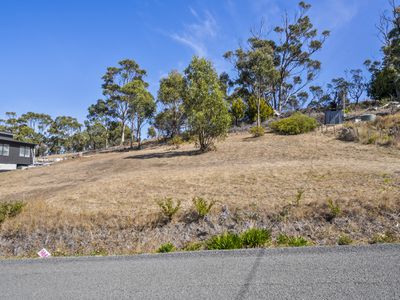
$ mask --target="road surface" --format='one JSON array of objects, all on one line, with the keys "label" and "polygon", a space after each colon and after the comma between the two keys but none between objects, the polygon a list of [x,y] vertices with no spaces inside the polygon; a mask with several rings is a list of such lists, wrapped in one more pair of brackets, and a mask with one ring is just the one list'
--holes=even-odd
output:
[{"label": "road surface", "polygon": [[0,299],[7,299],[295,299],[400,299],[400,245],[378,245],[355,247],[323,247],[276,249],[262,249],[214,252],[210,251],[153,255],[141,255],[125,257],[97,257],[59,258],[24,260],[0,260]]}]

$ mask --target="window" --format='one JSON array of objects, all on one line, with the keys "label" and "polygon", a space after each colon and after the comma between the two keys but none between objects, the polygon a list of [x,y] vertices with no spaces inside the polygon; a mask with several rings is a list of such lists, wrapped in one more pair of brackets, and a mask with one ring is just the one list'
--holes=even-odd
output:
[{"label": "window", "polygon": [[7,144],[0,144],[0,156],[9,156],[9,145]]},{"label": "window", "polygon": [[21,146],[20,149],[20,157],[25,157],[29,158],[30,156],[30,147]]}]

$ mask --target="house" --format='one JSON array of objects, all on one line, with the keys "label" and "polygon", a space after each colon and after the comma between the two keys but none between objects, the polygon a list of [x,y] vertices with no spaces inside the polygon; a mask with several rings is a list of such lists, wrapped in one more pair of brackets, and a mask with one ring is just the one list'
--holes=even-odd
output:
[{"label": "house", "polygon": [[17,169],[19,167],[28,166],[33,164],[35,144],[17,141],[14,139],[12,134],[3,132],[0,132],[0,171]]}]

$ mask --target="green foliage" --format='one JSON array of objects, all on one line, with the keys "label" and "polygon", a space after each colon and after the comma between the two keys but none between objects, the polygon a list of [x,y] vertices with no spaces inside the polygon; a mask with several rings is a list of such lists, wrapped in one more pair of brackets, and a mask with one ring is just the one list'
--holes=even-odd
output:
[{"label": "green foliage", "polygon": [[172,220],[173,216],[179,211],[181,205],[181,201],[179,201],[175,202],[172,198],[167,198],[157,201],[158,206],[159,206],[164,217],[166,217],[169,221]]},{"label": "green foliage", "polygon": [[303,197],[303,196],[305,192],[303,189],[298,189],[296,194],[295,201],[295,205],[298,206],[300,205],[300,202]]},{"label": "green foliage", "polygon": [[295,135],[309,132],[317,128],[318,124],[316,120],[303,114],[299,113],[296,113],[291,116],[271,123],[270,126],[272,130],[280,134],[287,135]]},{"label": "green foliage", "polygon": [[242,242],[240,238],[237,234],[229,233],[228,234],[227,232],[220,235],[215,236],[209,239],[206,243],[207,249],[210,250],[222,250],[235,249],[239,249],[243,247]]},{"label": "green foliage", "polygon": [[230,125],[231,121],[227,106],[224,100],[224,94],[221,88],[217,74],[211,63],[203,58],[194,57],[185,71],[185,86],[186,90],[184,103],[190,129],[197,137],[199,146],[201,151],[207,151],[213,149],[215,139],[225,136]]},{"label": "green foliage", "polygon": [[214,205],[215,205],[216,201],[212,201],[208,202],[208,201],[201,197],[196,197],[192,199],[193,205],[195,211],[200,218],[204,218],[211,210]]},{"label": "green foliage", "polygon": [[163,104],[164,108],[162,115],[159,116],[155,126],[161,130],[166,133],[166,137],[172,137],[180,134],[181,128],[185,122],[186,116],[184,112],[183,101],[184,96],[185,92],[185,82],[183,77],[180,73],[176,71],[172,71],[167,77],[160,80],[160,87],[158,93],[158,100]]},{"label": "green foliage", "polygon": [[136,135],[136,139],[138,142],[138,148],[142,147],[141,146],[141,131],[144,124],[146,120],[151,119],[156,110],[156,104],[152,95],[147,89],[149,85],[141,79],[135,79],[129,82],[122,86],[120,90],[124,98],[128,102],[129,108],[130,120],[131,124],[135,123]]},{"label": "green foliage", "polygon": [[183,250],[186,251],[198,251],[203,249],[204,244],[199,242],[192,242],[194,243],[190,243],[185,246]]},{"label": "green foliage", "polygon": [[172,252],[176,250],[175,246],[171,243],[166,243],[162,245],[158,248],[157,252],[160,253],[167,253]]},{"label": "green foliage", "polygon": [[264,135],[265,134],[265,130],[264,127],[260,126],[255,126],[251,128],[250,128],[249,132],[251,133],[253,137],[260,137]]},{"label": "green foliage", "polygon": [[241,98],[234,98],[232,102],[230,112],[232,116],[236,126],[238,126],[239,121],[245,116],[246,106],[244,102]]},{"label": "green foliage", "polygon": [[148,134],[147,132],[148,137],[153,139],[154,138],[157,136],[156,129],[152,126],[148,128]]},{"label": "green foliage", "polygon": [[184,142],[181,136],[175,136],[171,138],[168,142],[168,144],[177,148],[179,148]]},{"label": "green foliage", "polygon": [[270,231],[265,229],[252,228],[243,232],[240,236],[243,246],[248,248],[252,248],[264,246],[267,242],[270,242],[271,238],[271,233]]},{"label": "green foliage", "polygon": [[353,243],[353,240],[347,235],[341,235],[340,237],[339,235],[338,241],[338,245],[349,245]]},{"label": "green foliage", "polygon": [[297,247],[306,246],[310,245],[309,241],[308,241],[304,238],[300,236],[289,236],[285,234],[279,234],[279,236],[277,238],[277,244],[280,246],[284,246]]},{"label": "green foliage", "polygon": [[370,244],[387,243],[393,243],[397,242],[396,238],[394,234],[390,232],[385,232],[387,233],[379,234],[375,234],[371,240],[370,239]]},{"label": "green foliage", "polygon": [[[251,123],[257,122],[257,118],[258,108],[257,109],[258,102],[256,97],[252,96],[250,96],[248,100],[248,105],[246,113],[248,118]],[[260,107],[260,121],[263,122],[267,120],[270,117],[274,115],[274,111],[272,107],[268,105],[265,99],[260,99],[259,103]]]},{"label": "green foliage", "polygon": [[6,220],[8,218],[12,218],[16,216],[21,213],[23,208],[25,205],[25,203],[20,201],[16,201],[18,202],[8,202],[0,203],[0,224]]},{"label": "green foliage", "polygon": [[341,213],[341,209],[339,205],[340,204],[335,203],[332,199],[328,199],[328,206],[331,219],[332,219],[339,216]]},{"label": "green foliage", "polygon": [[[324,31],[320,34],[311,22],[311,18],[307,14],[311,6],[304,2],[299,2],[299,9],[292,19],[286,12],[282,17],[282,24],[273,28],[275,40],[268,40],[253,36],[248,39],[248,49],[240,48],[226,53],[224,57],[232,61],[238,72],[238,77],[235,81],[235,90],[241,95],[253,95],[259,99],[267,94],[271,95],[271,104],[275,110],[280,111],[293,107],[298,107],[305,98],[305,93],[301,90],[315,79],[321,68],[321,63],[313,58],[323,45],[329,35],[329,31]],[[260,29],[259,36],[267,35]],[[257,123],[258,127],[260,122],[258,117]]]}]

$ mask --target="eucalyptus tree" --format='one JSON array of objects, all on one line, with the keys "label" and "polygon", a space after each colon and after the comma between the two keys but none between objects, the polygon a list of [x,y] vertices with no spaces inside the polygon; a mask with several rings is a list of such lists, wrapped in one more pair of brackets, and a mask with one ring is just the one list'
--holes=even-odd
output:
[{"label": "eucalyptus tree", "polygon": [[223,55],[224,57],[232,62],[237,72],[237,78],[234,83],[238,86],[237,94],[247,98],[248,101],[252,95],[256,100],[256,107],[257,111],[256,118],[257,126],[261,126],[261,109],[262,101],[266,99],[270,94],[271,88],[271,84],[277,75],[274,64],[274,56],[273,49],[270,42],[257,38],[250,38],[248,41],[248,45],[247,49],[241,47],[234,51],[229,51]]},{"label": "eucalyptus tree", "polygon": [[183,101],[185,89],[185,85],[183,76],[177,71],[171,71],[167,77],[160,80],[160,87],[158,93],[158,100],[163,106],[163,110],[158,118],[158,123],[162,122],[164,123],[160,126],[168,130],[169,137],[173,137],[180,134],[182,126],[183,126],[186,118],[184,112]]},{"label": "eucalyptus tree", "polygon": [[231,121],[227,106],[217,73],[209,60],[195,56],[189,65],[185,70],[185,92],[184,103],[185,111],[188,117],[188,122],[191,131],[197,138],[200,150],[204,152],[213,149],[215,139],[225,136],[230,125]]},{"label": "eucalyptus tree", "polygon": [[[129,112],[131,117],[132,133],[136,130],[136,137],[138,144],[138,148],[141,149],[141,132],[145,123],[152,118],[156,110],[156,104],[154,98],[148,90],[148,84],[141,79],[134,79],[133,81],[129,82],[124,86],[122,87],[121,91],[125,96],[126,100],[129,105]],[[133,147],[133,134],[131,134],[131,147]]]},{"label": "eucalyptus tree", "polygon": [[[105,148],[108,148],[109,145],[110,125],[112,121],[112,110],[108,102],[101,99],[99,99],[96,103],[91,105],[88,110],[87,120],[85,124],[88,129],[91,140],[94,141],[100,136],[104,143]],[[94,146],[96,149],[96,145],[102,145],[103,143],[99,141],[96,142],[94,142]]]},{"label": "eucalyptus tree", "polygon": [[365,78],[361,69],[353,69],[355,70],[350,70],[348,73],[348,91],[350,98],[356,103],[354,104],[358,104],[362,95],[363,95],[366,90],[367,86],[367,82]]},{"label": "eucalyptus tree", "polygon": [[118,67],[108,67],[106,74],[102,78],[104,82],[102,86],[103,90],[103,95],[107,98],[108,104],[111,108],[112,116],[119,120],[122,128],[121,133],[121,145],[123,145],[125,141],[125,129],[129,116],[130,105],[121,89],[130,82],[137,79],[142,79],[146,75],[146,71],[140,68],[140,66],[133,60],[126,59],[121,61],[120,61]]}]

